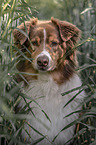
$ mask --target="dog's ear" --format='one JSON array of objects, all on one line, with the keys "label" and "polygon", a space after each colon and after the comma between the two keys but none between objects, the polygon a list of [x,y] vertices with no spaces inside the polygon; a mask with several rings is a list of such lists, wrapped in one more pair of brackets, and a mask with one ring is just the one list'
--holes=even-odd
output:
[{"label": "dog's ear", "polygon": [[15,44],[18,44],[23,45],[25,42],[29,37],[30,30],[34,27],[35,24],[36,26],[37,20],[38,22],[37,18],[35,18],[29,21],[25,21],[27,22],[23,23],[16,28],[18,29],[14,29],[13,33],[14,39]]},{"label": "dog's ear", "polygon": [[66,45],[70,45],[68,46],[72,48],[76,43],[77,43],[80,38],[81,31],[74,25],[70,23],[65,21],[61,21],[57,19],[54,19],[52,16],[51,20],[53,24],[54,22],[55,26],[56,24],[59,30],[59,33],[61,38],[64,43],[63,42],[64,47],[69,47]]}]

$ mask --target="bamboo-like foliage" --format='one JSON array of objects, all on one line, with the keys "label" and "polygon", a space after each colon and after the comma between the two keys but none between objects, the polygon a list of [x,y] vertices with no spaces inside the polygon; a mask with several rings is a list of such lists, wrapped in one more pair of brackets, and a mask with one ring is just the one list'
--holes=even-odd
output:
[{"label": "bamboo-like foliage", "polygon": [[[33,101],[37,104],[44,114],[49,121],[51,120],[48,116],[37,103],[36,100],[33,100],[21,92],[22,88],[22,84],[17,84],[15,77],[16,74],[22,75],[23,72],[19,73],[16,69],[16,64],[18,63],[18,59],[13,52],[13,50],[18,51],[20,55],[22,55],[24,59],[28,59],[14,45],[12,37],[12,30],[20,23],[28,20],[37,13],[36,17],[37,16],[43,18],[41,10],[37,12],[34,8],[34,6],[40,4],[42,10],[46,15],[43,17],[49,18],[48,13],[45,13],[45,9],[44,0],[41,0],[39,4],[37,0],[33,1],[31,5],[26,2],[27,1],[21,0],[5,0],[0,3],[0,32],[1,36],[0,37],[0,145],[21,145],[26,144],[21,137],[21,131],[25,128],[23,126],[25,118],[30,118],[30,115],[26,115],[30,109],[32,114],[35,118],[35,114],[32,111],[29,104]],[[72,139],[74,138],[74,145],[83,145],[87,144],[94,145],[96,144],[96,8],[94,7],[96,3],[95,1],[87,1],[81,2],[81,0],[76,1],[74,0],[70,1],[64,0],[55,0],[51,1],[46,1],[47,4],[50,4],[51,10],[56,7],[59,11],[58,12],[58,18],[63,19],[63,16],[65,16],[64,9],[63,7],[65,6],[66,12],[66,18],[71,22],[75,22],[76,18],[76,24],[81,27],[83,33],[83,37],[77,47],[79,48],[80,52],[78,57],[80,64],[79,70],[82,76],[82,80],[83,84],[80,88],[76,88],[68,92],[62,93],[63,96],[69,93],[78,89],[86,91],[86,97],[85,101],[80,105],[83,105],[82,116],[61,130],[54,139],[53,142],[59,134],[64,130],[74,124],[78,124],[77,125],[76,133]],[[21,100],[22,98],[26,105],[17,113],[15,112],[15,108]],[[42,136],[40,139],[35,141],[34,144],[38,143],[46,137],[30,125],[32,129]],[[74,6],[78,6],[78,17],[77,17],[76,13],[77,7],[74,9],[75,19],[72,15],[71,11]],[[74,96],[64,107],[70,103],[76,96]],[[29,99],[29,103],[26,102],[26,98]],[[56,15],[54,11],[53,16]],[[34,75],[33,73],[28,75]],[[62,14],[60,18],[61,12]],[[70,8],[71,5],[71,10]],[[75,113],[77,112],[72,112]],[[73,113],[69,114],[70,115]]]}]

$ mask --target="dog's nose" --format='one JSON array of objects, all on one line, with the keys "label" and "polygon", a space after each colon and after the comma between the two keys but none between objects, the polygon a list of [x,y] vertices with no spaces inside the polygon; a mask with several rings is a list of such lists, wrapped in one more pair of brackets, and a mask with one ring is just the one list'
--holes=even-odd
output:
[{"label": "dog's nose", "polygon": [[39,69],[44,70],[46,70],[48,67],[49,62],[49,58],[45,55],[41,56],[40,55],[37,59],[37,64],[39,68]]}]

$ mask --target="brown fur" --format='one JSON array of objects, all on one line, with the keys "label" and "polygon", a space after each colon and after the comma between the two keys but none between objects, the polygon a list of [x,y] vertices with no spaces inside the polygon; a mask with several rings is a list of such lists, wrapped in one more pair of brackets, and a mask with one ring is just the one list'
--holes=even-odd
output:
[{"label": "brown fur", "polygon": [[[43,35],[42,31],[45,27],[47,33],[47,37],[46,48],[48,52],[49,52],[55,65],[53,70],[51,70],[47,73],[51,74],[54,80],[55,81],[59,84],[61,84],[70,79],[70,78],[73,74],[75,70],[76,62],[77,64],[76,57],[76,50],[73,50],[74,45],[77,43],[80,37],[80,31],[77,27],[72,24],[65,21],[61,21],[53,18],[51,18],[51,21],[38,21],[37,19],[33,19],[29,21],[26,21],[25,24],[21,24],[21,25],[17,27],[25,33],[23,33],[16,29],[14,29],[13,34],[15,43],[18,48],[22,51],[23,51],[26,56],[30,59],[30,58],[34,60],[31,60],[32,61],[25,60],[20,61],[17,67],[18,70],[22,72],[33,73],[37,74],[39,73],[37,69],[36,71],[33,65],[36,57],[43,49],[43,44],[42,44],[44,37],[43,39]],[[37,76],[25,75],[24,76],[27,81],[29,81],[33,79],[37,79]],[[54,41],[58,43],[58,45],[56,46],[52,46],[52,42]],[[25,49],[27,48],[30,52],[30,53]],[[21,81],[21,80],[19,77],[19,81]],[[24,50],[24,46],[26,47]],[[25,27],[26,25],[26,29]]]}]

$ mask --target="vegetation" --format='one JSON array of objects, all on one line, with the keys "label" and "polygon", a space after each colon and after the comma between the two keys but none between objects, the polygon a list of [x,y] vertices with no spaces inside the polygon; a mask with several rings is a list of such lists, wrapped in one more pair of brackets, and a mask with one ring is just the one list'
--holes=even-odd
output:
[{"label": "vegetation", "polygon": [[[12,35],[12,30],[20,23],[25,21],[23,20],[28,20],[33,17],[37,17],[40,19],[50,19],[51,15],[62,20],[66,20],[73,23],[79,27],[82,31],[82,37],[78,46],[78,50],[79,50],[78,54],[79,66],[78,71],[80,71],[82,78],[83,85],[82,89],[86,90],[86,100],[80,105],[83,105],[83,115],[77,120],[72,124],[77,123],[77,128],[75,137],[74,145],[87,145],[85,144],[96,145],[96,1],[92,0],[70,0],[72,1],[64,0],[31,0],[33,1],[27,0],[4,0],[0,2],[0,41],[0,145],[20,145],[25,144],[20,137],[22,129],[24,129],[23,122],[26,117],[31,117],[26,114],[22,107],[20,112],[16,114],[14,110],[18,103],[23,99],[26,101],[24,94],[21,92],[22,88],[22,84],[18,84],[16,81],[15,76],[18,73],[16,69],[17,58],[13,52],[16,48],[18,52],[19,51],[14,45]],[[27,102],[24,109],[28,106]],[[71,124],[65,127],[68,128]],[[39,141],[38,139],[34,144]]]}]

